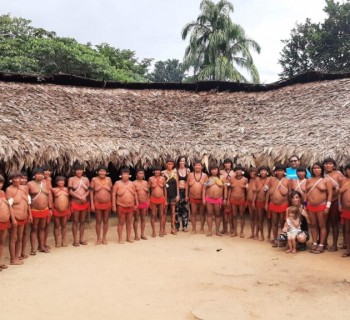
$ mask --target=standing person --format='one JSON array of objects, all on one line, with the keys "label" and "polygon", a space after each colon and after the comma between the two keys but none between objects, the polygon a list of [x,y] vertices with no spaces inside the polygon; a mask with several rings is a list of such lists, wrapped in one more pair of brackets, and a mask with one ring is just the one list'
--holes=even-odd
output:
[{"label": "standing person", "polygon": [[300,220],[299,216],[300,216],[298,207],[292,206],[287,208],[287,215],[285,225],[282,231],[287,233],[288,240],[288,244],[289,248],[286,251],[286,253],[296,253],[296,241],[297,235],[301,232],[300,225]]},{"label": "standing person", "polygon": [[204,185],[208,180],[207,174],[203,173],[203,164],[198,160],[194,160],[194,172],[191,172],[188,176],[188,196],[191,207],[191,215],[192,233],[194,234],[197,232],[196,225],[198,213],[200,216],[200,233],[204,235],[205,215],[205,206],[203,203],[203,189]]},{"label": "standing person", "polygon": [[[330,207],[333,194],[332,189],[332,184],[330,180],[324,178],[324,172],[323,165],[317,161],[311,168],[312,176],[306,183],[306,188],[307,208],[310,218],[311,223],[310,225],[313,243],[310,252],[312,253],[319,254],[324,252],[324,247],[326,239],[326,222]],[[318,238],[320,242],[317,244]],[[318,231],[318,230],[320,230],[320,235]]]},{"label": "standing person", "polygon": [[281,163],[275,167],[275,177],[271,177],[268,185],[269,193],[266,202],[266,210],[270,211],[272,222],[273,242],[273,247],[278,247],[276,242],[279,226],[282,230],[285,221],[286,211],[288,207],[289,185],[290,184],[287,178],[285,178],[285,168]]},{"label": "standing person", "polygon": [[171,234],[176,235],[177,233],[175,222],[175,210],[176,204],[179,200],[179,193],[178,178],[177,173],[175,168],[175,161],[169,158],[166,162],[166,170],[162,171],[162,175],[163,175],[166,181],[167,195],[167,200],[165,206],[165,221],[166,221],[168,210],[170,206],[171,216]]},{"label": "standing person", "polygon": [[30,225],[32,222],[32,218],[30,206],[31,202],[31,198],[29,195],[29,191],[27,186],[28,178],[27,173],[23,171],[21,173],[21,179],[20,184],[22,189],[25,193],[27,195],[28,201],[28,210],[30,213],[30,217],[27,224],[26,223],[24,227],[22,240],[21,253],[19,259],[26,259],[29,257],[27,253],[27,244],[29,239],[30,233]]},{"label": "standing person", "polygon": [[31,250],[30,255],[36,255],[36,240],[38,237],[39,247],[38,245],[39,252],[49,253],[50,252],[48,247],[45,247],[44,238],[45,240],[45,229],[48,218],[52,216],[52,196],[51,191],[49,187],[44,179],[44,174],[42,168],[38,168],[33,171],[34,179],[28,183],[28,187],[29,193],[31,197],[31,211],[33,219],[31,230],[30,238],[31,242]]},{"label": "standing person", "polygon": [[166,216],[164,210],[166,202],[167,196],[167,190],[165,186],[166,184],[165,178],[161,174],[161,169],[158,165],[154,169],[154,176],[150,177],[148,181],[148,184],[150,191],[151,219],[152,237],[156,237],[155,227],[155,223],[157,212],[158,211],[160,219],[160,227],[159,236],[162,237],[166,235],[165,229],[166,221]]},{"label": "standing person", "polygon": [[[2,260],[3,252],[7,235],[8,231],[10,227],[10,220],[12,224],[12,225],[16,226],[17,222],[13,213],[11,207],[9,203],[6,199],[4,191],[2,189],[5,181],[4,177],[0,174],[0,272],[1,270],[9,268],[4,264],[2,264]],[[20,262],[24,263],[23,262],[18,260],[16,264],[21,264]]]},{"label": "standing person", "polygon": [[[233,230],[233,216],[231,204],[227,201],[225,206],[222,206],[223,228],[221,232],[223,234],[227,235],[229,232],[229,225],[231,225],[230,228],[230,234],[232,235],[234,231]],[[227,158],[223,161],[224,169],[220,170],[220,173],[221,179],[225,184],[228,189],[229,187],[233,178],[234,178],[235,174],[233,168],[233,163],[231,159]]]},{"label": "standing person", "polygon": [[239,165],[234,168],[235,176],[231,181],[231,182],[228,194],[228,199],[231,205],[233,226],[233,232],[230,236],[237,236],[237,216],[240,215],[240,238],[244,238],[245,215],[246,203],[246,196],[248,183],[248,179],[243,176],[244,172],[244,168],[240,165]]},{"label": "standing person", "polygon": [[138,207],[138,202],[136,189],[134,184],[130,180],[130,172],[128,168],[121,169],[121,180],[115,182],[112,193],[112,204],[113,212],[118,212],[118,244],[124,244],[123,235],[123,228],[126,223],[126,241],[130,243],[135,242],[131,238],[131,232],[133,216]]},{"label": "standing person", "polygon": [[[66,228],[67,220],[71,214],[69,206],[69,192],[67,187],[65,187],[65,178],[62,176],[57,176],[55,182],[57,187],[53,188],[52,187],[53,205],[54,229],[55,247],[63,246],[61,247],[67,247],[66,234]],[[59,245],[59,237],[61,233],[61,242]]]},{"label": "standing person", "polygon": [[[102,244],[107,245],[107,236],[109,221],[110,214],[112,206],[112,189],[113,187],[111,179],[107,175],[108,168],[102,165],[97,168],[97,172],[98,176],[93,178],[91,182],[90,189],[91,211],[95,213],[96,223],[96,231],[97,239],[95,244],[98,245]],[[103,226],[102,237],[101,234],[101,228],[103,222]]]},{"label": "standing person", "polygon": [[[73,216],[72,232],[73,234],[73,246],[87,245],[87,241],[84,239],[85,225],[87,214],[90,209],[90,204],[89,200],[90,192],[90,186],[89,179],[83,175],[84,171],[84,166],[81,164],[76,164],[74,167],[75,176],[69,178],[68,183],[68,188],[71,199],[71,212]],[[78,228],[79,230],[79,242],[78,239]]]},{"label": "standing person", "polygon": [[188,232],[188,210],[187,206],[188,200],[188,193],[187,189],[188,187],[187,180],[190,170],[186,166],[186,158],[183,156],[181,156],[178,161],[178,165],[177,172],[178,176],[177,177],[179,193],[179,199],[177,207],[176,224],[176,231],[179,231],[180,227],[180,221],[181,219],[182,231],[184,232]]},{"label": "standing person", "polygon": [[258,211],[256,206],[256,202],[254,198],[255,197],[256,189],[257,169],[252,167],[248,171],[250,178],[247,188],[247,205],[249,212],[250,218],[251,234],[248,238],[257,240],[258,238]]},{"label": "standing person", "polygon": [[[52,168],[50,166],[46,165],[45,164],[42,168],[44,173],[44,181],[45,181],[49,191],[51,192],[52,188],[52,180],[51,176],[53,172]],[[49,216],[45,227],[44,246],[45,248],[49,250],[51,249],[49,245],[48,246],[47,241],[50,229],[51,216]]]},{"label": "standing person", "polygon": [[[286,170],[286,177],[289,179],[293,180],[297,180],[298,179],[297,174],[297,169],[300,165],[300,160],[298,156],[294,155],[292,155],[289,160],[290,167],[287,167]],[[306,171],[306,178],[310,178],[311,176],[310,172],[307,169]]]},{"label": "standing person", "polygon": [[224,184],[222,180],[220,179],[219,168],[217,165],[212,165],[209,169],[210,175],[209,180],[205,184],[203,190],[203,205],[205,205],[207,209],[207,221],[208,229],[207,236],[212,236],[212,232],[213,216],[215,220],[216,234],[218,236],[223,236],[220,232],[221,215],[220,214],[221,206],[226,204],[227,198],[227,189]]},{"label": "standing person", "polygon": [[307,171],[305,167],[300,166],[296,168],[297,175],[297,179],[291,180],[290,181],[290,188],[291,192],[296,191],[298,191],[302,196],[304,205],[306,205],[306,191],[305,193],[306,179]]},{"label": "standing person", "polygon": [[10,232],[9,246],[10,256],[10,264],[17,265],[23,264],[23,259],[20,258],[22,250],[23,236],[24,229],[27,223],[32,220],[31,213],[29,208],[28,199],[28,195],[24,188],[20,185],[21,183],[21,172],[14,172],[10,175],[12,184],[6,189],[6,197],[12,209],[15,218],[17,222],[15,225],[11,225]]},{"label": "standing person", "polygon": [[[260,242],[265,240],[264,235],[264,218],[266,215],[269,224],[268,237],[270,237],[271,227],[271,220],[268,216],[268,210],[266,210],[266,200],[268,196],[268,187],[270,178],[268,176],[269,172],[267,166],[260,166],[258,169],[258,177],[256,178],[254,198],[252,203],[255,203],[257,209],[258,219],[258,223],[256,233],[256,237],[259,237]],[[260,237],[258,236],[260,232]]]},{"label": "standing person", "polygon": [[341,255],[341,257],[350,257],[350,162],[345,167],[345,174],[346,178],[340,181],[340,188],[338,193],[339,209],[341,212],[341,220],[345,227],[344,238],[344,242],[346,246],[346,252]]},{"label": "standing person", "polygon": [[146,220],[146,216],[148,211],[149,205],[149,189],[147,181],[145,181],[145,174],[144,169],[140,168],[136,172],[136,180],[132,183],[134,183],[137,195],[138,201],[138,207],[135,215],[133,224],[135,236],[136,241],[140,240],[138,229],[139,221],[141,220],[141,240],[148,240],[145,234]]},{"label": "standing person", "polygon": [[338,200],[339,189],[341,180],[344,180],[344,175],[340,171],[336,170],[336,164],[335,160],[331,158],[328,158],[323,161],[324,171],[324,178],[330,180],[332,186],[333,192],[332,201],[327,218],[327,225],[326,244],[331,228],[332,232],[333,244],[328,247],[328,251],[335,252],[333,251],[338,251],[338,239],[339,235],[340,215]]}]

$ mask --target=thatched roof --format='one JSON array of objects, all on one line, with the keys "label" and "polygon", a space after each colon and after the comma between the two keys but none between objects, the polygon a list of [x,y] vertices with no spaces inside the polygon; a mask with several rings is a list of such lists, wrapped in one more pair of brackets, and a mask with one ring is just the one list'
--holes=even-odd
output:
[{"label": "thatched roof", "polygon": [[[350,75],[321,75],[314,81],[314,72],[306,81],[283,82],[261,86],[220,83],[184,84],[158,84],[162,89],[153,89],[157,84],[119,84],[119,88],[106,88],[118,86],[100,82],[104,88],[98,88],[95,81],[91,87],[80,87],[79,78],[58,76],[44,79],[33,76],[0,75],[0,158],[6,170],[29,167],[49,162],[59,170],[65,170],[77,160],[84,161],[91,169],[101,163],[111,162],[117,166],[142,164],[148,166],[169,156],[176,158],[180,155],[187,155],[190,159],[200,158],[207,163],[212,158],[221,160],[226,157],[235,158],[245,166],[268,165],[286,161],[290,155],[296,154],[303,158],[304,163],[309,164],[326,156],[333,156],[340,165],[350,161]],[[53,84],[58,79],[71,79],[76,86]],[[36,82],[45,80],[41,85]],[[235,92],[220,91],[224,89]],[[202,91],[204,86],[208,91]]]}]

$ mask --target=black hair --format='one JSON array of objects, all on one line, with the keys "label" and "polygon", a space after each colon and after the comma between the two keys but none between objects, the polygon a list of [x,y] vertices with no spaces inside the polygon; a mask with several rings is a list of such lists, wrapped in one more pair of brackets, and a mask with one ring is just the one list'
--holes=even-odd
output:
[{"label": "black hair", "polygon": [[296,155],[295,154],[289,157],[289,161],[291,161],[291,159],[295,157],[295,159],[296,157],[299,162],[300,160],[300,158]]},{"label": "black hair", "polygon": [[269,172],[269,170],[267,166],[260,166],[258,169],[258,173],[260,173],[260,171],[265,170],[268,172]]},{"label": "black hair", "polygon": [[121,175],[125,173],[131,174],[130,173],[130,172],[129,168],[122,168],[120,171],[120,173]]},{"label": "black hair", "polygon": [[280,163],[275,166],[275,170],[273,171],[282,170],[285,172],[286,172],[286,166]]},{"label": "black hair", "polygon": [[201,160],[197,159],[194,159],[193,164],[194,167],[197,163],[198,164],[202,165],[202,164]]},{"label": "black hair", "polygon": [[349,169],[350,169],[350,163],[349,163],[345,165],[344,170],[346,177],[347,175],[346,174],[346,170]]},{"label": "black hair", "polygon": [[48,171],[52,172],[53,171],[51,167],[52,166],[47,165],[43,165],[45,166],[42,166],[43,171]]},{"label": "black hair", "polygon": [[165,162],[166,163],[172,162],[175,167],[176,162],[175,164],[175,162],[172,158],[167,158]]},{"label": "black hair", "polygon": [[187,167],[187,157],[185,156],[182,156],[178,157],[176,165],[178,168],[180,164],[180,161],[182,158],[185,159],[185,167]]},{"label": "black hair", "polygon": [[139,172],[145,172],[145,169],[141,167],[140,167],[136,169],[136,174]]},{"label": "black hair", "polygon": [[248,169],[248,173],[249,173],[253,172],[258,173],[258,171],[256,167],[251,167]]},{"label": "black hair", "polygon": [[211,166],[210,164],[209,170],[210,176],[211,174],[211,172],[213,169],[217,169],[218,170],[217,177],[220,177],[219,166],[216,164],[212,164]]},{"label": "black hair", "polygon": [[27,172],[23,171],[21,171],[21,176],[24,177],[28,177],[28,176]]},{"label": "black hair", "polygon": [[336,162],[333,158],[329,157],[325,159],[324,160],[322,164],[323,164],[323,167],[325,163],[329,163],[329,162],[333,164],[335,168],[336,166]]},{"label": "black hair", "polygon": [[44,173],[43,169],[40,167],[38,167],[34,169],[33,172],[33,176],[34,176],[39,173],[42,174]]},{"label": "black hair", "polygon": [[299,172],[305,172],[305,176],[307,173],[307,171],[305,167],[303,166],[298,166],[296,169],[297,174]]},{"label": "black hair", "polygon": [[229,158],[225,158],[223,164],[230,163],[231,165],[232,167],[233,165],[233,163],[231,159]]},{"label": "black hair", "polygon": [[324,177],[324,168],[322,163],[320,162],[316,162],[312,165],[311,170],[311,176],[313,177],[315,176],[313,170],[315,166],[319,166],[321,169],[321,177]]},{"label": "black hair", "polygon": [[15,172],[11,172],[9,176],[10,179],[12,179],[16,177],[22,177],[22,176],[21,172],[17,171],[13,171]]},{"label": "black hair", "polygon": [[99,165],[96,170],[97,174],[100,170],[103,170],[107,172],[108,172],[108,168],[107,167],[103,165]]},{"label": "black hair", "polygon": [[240,165],[238,165],[233,169],[234,171],[235,172],[239,170],[244,171],[244,170],[243,166],[239,164]]},{"label": "black hair", "polygon": [[83,164],[78,163],[74,165],[73,170],[75,171],[79,170],[83,170],[84,172],[84,168],[85,169]]},{"label": "black hair", "polygon": [[300,192],[295,190],[293,190],[290,196],[290,200],[291,199],[296,195],[298,195],[301,200],[302,198],[302,196]]},{"label": "black hair", "polygon": [[3,183],[5,182],[5,178],[1,175],[0,176],[0,182],[4,182]]},{"label": "black hair", "polygon": [[64,181],[65,183],[66,179],[66,178],[62,176],[58,176],[55,178],[55,182],[56,184],[60,181]]},{"label": "black hair", "polygon": [[161,166],[157,165],[155,167],[154,165],[153,172],[158,171],[162,171],[162,170]]}]

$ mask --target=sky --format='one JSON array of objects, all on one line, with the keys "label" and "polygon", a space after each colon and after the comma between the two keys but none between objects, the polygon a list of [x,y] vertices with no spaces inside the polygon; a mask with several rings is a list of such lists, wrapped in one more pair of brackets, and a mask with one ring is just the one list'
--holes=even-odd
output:
[{"label": "sky", "polygon": [[[120,49],[130,49],[134,51],[139,59],[152,58],[156,61],[160,60],[175,59],[182,61],[188,40],[183,41],[181,37],[181,31],[185,24],[195,20],[199,13],[200,0],[0,0],[0,14],[6,14],[31,20],[33,26],[56,32],[58,36],[75,38],[78,42],[85,43],[90,42],[94,45],[105,43]],[[234,6],[233,21],[241,25],[245,30],[248,37],[258,42],[261,47],[261,54],[253,53],[254,61],[260,74],[260,82],[267,83],[278,81],[281,68],[278,62],[283,45],[280,40],[289,38],[291,30],[297,23],[303,23],[308,17],[314,22],[322,22],[326,16],[323,10],[325,6],[325,0],[231,0]]]}]

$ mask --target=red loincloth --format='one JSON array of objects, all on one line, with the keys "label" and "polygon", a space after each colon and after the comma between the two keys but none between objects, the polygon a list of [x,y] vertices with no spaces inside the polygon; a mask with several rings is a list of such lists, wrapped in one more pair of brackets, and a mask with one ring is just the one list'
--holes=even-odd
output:
[{"label": "red loincloth", "polygon": [[287,204],[289,203],[284,203],[280,205],[277,205],[271,202],[269,205],[269,210],[272,212],[281,213],[279,214],[286,213],[286,211],[289,205]]},{"label": "red loincloth", "polygon": [[68,208],[66,209],[62,212],[59,211],[53,208],[52,213],[53,211],[53,216],[58,217],[64,217],[69,216],[70,212]]},{"label": "red loincloth", "polygon": [[34,218],[47,218],[49,217],[49,213],[50,213],[48,208],[42,210],[32,209],[31,210],[33,219]]},{"label": "red loincloth", "polygon": [[76,202],[71,202],[71,212],[76,211],[88,211],[90,208],[90,203],[88,202],[82,204],[74,203]]},{"label": "red loincloth", "polygon": [[95,209],[100,210],[108,210],[112,208],[112,204],[110,200],[109,202],[104,203],[94,202]]},{"label": "red loincloth", "polygon": [[317,212],[321,212],[326,210],[326,203],[322,203],[319,205],[315,206],[308,203],[307,205],[307,209],[308,211],[316,213]]}]

